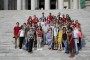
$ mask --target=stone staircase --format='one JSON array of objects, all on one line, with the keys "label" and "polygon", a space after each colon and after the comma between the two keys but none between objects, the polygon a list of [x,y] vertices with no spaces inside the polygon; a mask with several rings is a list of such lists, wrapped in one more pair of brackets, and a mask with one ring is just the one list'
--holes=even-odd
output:
[{"label": "stone staircase", "polygon": [[[0,14],[0,60],[23,60],[27,59],[25,60],[56,60],[54,59],[59,60],[89,60],[90,58],[90,40],[89,42],[90,36],[90,13],[87,11],[83,10],[79,9],[81,10],[48,10],[50,11],[46,10],[47,11],[43,10],[35,10],[37,11],[25,10],[26,11],[18,10],[19,11],[14,10],[8,11],[9,10],[2,11],[1,9]],[[63,14],[68,14],[73,18],[71,19],[77,20],[77,18],[80,22],[82,26],[82,30],[84,35],[84,43],[86,43],[82,50],[80,51],[78,55],[77,55],[73,58],[69,58],[68,56],[70,55],[65,54],[64,51],[56,51],[48,50],[47,46],[44,46],[42,51],[40,51],[34,50],[34,53],[33,54],[29,54],[29,53],[23,50],[24,51],[22,51],[18,49],[14,49],[14,42],[13,44],[14,39],[12,38],[13,36],[13,28],[16,22],[20,22],[20,24],[23,24],[27,20],[29,16],[37,15],[37,17],[40,17],[42,12],[45,12],[45,16],[49,15],[47,14],[51,12],[53,16],[54,15],[57,15],[59,11],[60,12]]]}]

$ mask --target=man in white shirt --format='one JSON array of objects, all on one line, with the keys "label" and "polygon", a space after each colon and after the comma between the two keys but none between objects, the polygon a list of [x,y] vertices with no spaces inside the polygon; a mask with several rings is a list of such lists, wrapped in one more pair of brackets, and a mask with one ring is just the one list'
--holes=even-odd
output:
[{"label": "man in white shirt", "polygon": [[78,36],[78,29],[76,28],[74,28],[73,35],[74,40],[75,44],[75,51],[77,55],[78,53],[78,47],[77,43],[79,43]]},{"label": "man in white shirt", "polygon": [[42,27],[43,33],[43,39],[45,44],[47,44],[47,42],[46,39],[47,41],[46,34],[47,32],[50,27],[46,22]]},{"label": "man in white shirt", "polygon": [[40,19],[39,20],[38,24],[37,22],[38,26],[41,25],[41,27],[46,23]]}]

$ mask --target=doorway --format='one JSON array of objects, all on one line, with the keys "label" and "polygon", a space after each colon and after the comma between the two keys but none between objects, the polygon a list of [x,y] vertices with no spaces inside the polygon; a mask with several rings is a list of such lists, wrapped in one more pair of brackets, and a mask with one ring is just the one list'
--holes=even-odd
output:
[{"label": "doorway", "polygon": [[56,0],[50,0],[50,9],[56,9]]},{"label": "doorway", "polygon": [[45,0],[39,0],[38,4],[39,2],[39,9],[44,9]]}]

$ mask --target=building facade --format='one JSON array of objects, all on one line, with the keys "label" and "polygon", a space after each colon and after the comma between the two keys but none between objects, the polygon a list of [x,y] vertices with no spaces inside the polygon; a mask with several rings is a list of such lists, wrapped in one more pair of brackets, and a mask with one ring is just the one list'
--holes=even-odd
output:
[{"label": "building facade", "polygon": [[45,10],[58,9],[65,9],[63,8],[70,9],[80,9],[80,0],[0,0],[2,2],[1,6],[2,5],[1,9],[4,10],[37,10],[41,9]]}]

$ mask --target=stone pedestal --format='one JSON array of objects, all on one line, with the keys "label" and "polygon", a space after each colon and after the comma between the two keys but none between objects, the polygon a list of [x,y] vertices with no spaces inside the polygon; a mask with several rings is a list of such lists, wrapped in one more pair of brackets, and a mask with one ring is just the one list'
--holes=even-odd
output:
[{"label": "stone pedestal", "polygon": [[78,9],[78,0],[73,0],[73,9]]},{"label": "stone pedestal", "polygon": [[64,0],[58,0],[58,9],[63,9],[64,7]]},{"label": "stone pedestal", "polygon": [[22,10],[26,10],[26,0],[22,0]]},{"label": "stone pedestal", "polygon": [[31,10],[35,10],[35,0],[31,0]]},{"label": "stone pedestal", "polygon": [[17,10],[21,10],[21,0],[17,0]]}]

